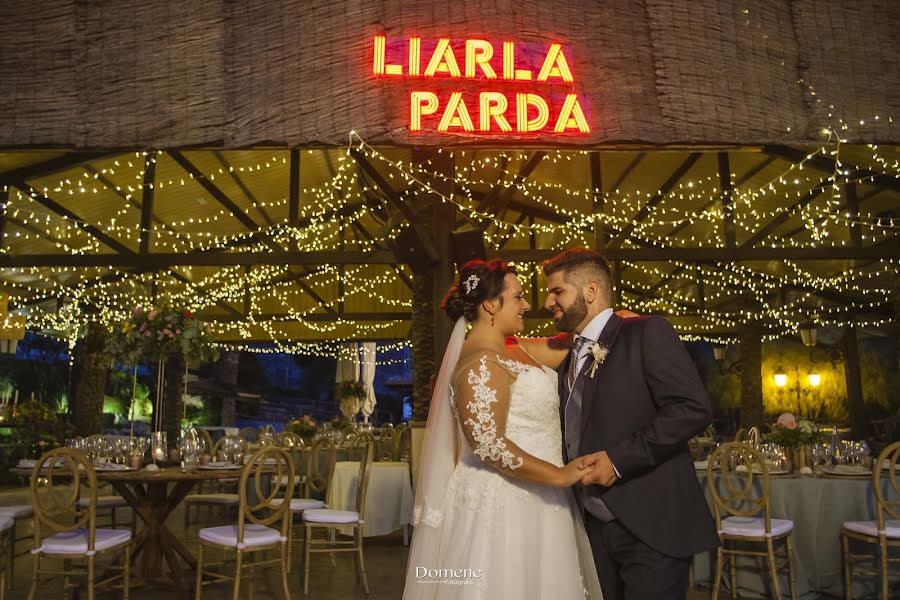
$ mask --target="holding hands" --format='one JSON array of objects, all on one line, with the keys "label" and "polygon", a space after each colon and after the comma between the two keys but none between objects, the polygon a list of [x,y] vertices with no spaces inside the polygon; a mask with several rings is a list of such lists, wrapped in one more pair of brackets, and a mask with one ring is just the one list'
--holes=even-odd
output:
[{"label": "holding hands", "polygon": [[596,484],[608,487],[614,484],[619,478],[615,468],[606,451],[602,451],[583,456],[573,462],[578,463],[578,467],[584,470],[580,479],[582,485]]}]

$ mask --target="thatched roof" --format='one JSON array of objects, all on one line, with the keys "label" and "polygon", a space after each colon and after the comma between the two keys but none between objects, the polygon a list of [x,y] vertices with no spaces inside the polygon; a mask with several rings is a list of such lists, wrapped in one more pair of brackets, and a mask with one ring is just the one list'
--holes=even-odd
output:
[{"label": "thatched roof", "polygon": [[[416,83],[377,79],[372,73],[372,36],[467,39],[475,36],[535,45],[565,43],[575,78],[571,88],[585,99],[592,122],[591,135],[568,138],[539,134],[523,138],[526,144],[723,144],[746,145],[821,141],[820,129],[837,126],[838,116],[854,125],[845,135],[850,142],[897,142],[899,126],[887,117],[900,115],[900,44],[896,35],[900,5],[895,1],[829,2],[805,0],[733,3],[716,0],[616,0],[600,2],[562,0],[441,2],[345,0],[234,2],[199,0],[189,2],[125,0],[115,2],[7,0],[0,5],[0,147],[155,148],[198,146],[234,148],[268,145],[287,147],[343,144],[352,129],[374,144],[450,145],[473,142],[471,138],[408,132],[409,92]],[[459,83],[439,81],[435,88],[443,93]]]}]

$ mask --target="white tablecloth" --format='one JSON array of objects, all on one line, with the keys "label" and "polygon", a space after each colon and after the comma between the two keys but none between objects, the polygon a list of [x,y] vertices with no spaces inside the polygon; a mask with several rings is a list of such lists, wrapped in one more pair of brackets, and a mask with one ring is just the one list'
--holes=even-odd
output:
[{"label": "white tablecloth", "polygon": [[[385,535],[410,524],[414,502],[408,464],[404,462],[375,462],[372,466],[366,500],[364,516],[365,525],[364,532],[365,537]],[[326,501],[330,508],[340,510],[355,510],[359,462],[336,462],[332,480],[328,490]],[[353,530],[348,528],[340,533],[351,534]]]}]

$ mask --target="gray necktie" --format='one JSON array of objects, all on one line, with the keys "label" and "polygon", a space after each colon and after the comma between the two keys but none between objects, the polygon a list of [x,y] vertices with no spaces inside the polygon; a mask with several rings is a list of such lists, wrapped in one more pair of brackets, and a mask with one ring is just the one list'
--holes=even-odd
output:
[{"label": "gray necktie", "polygon": [[567,375],[568,392],[571,393],[577,375],[580,351],[588,341],[587,337],[576,336],[572,352],[572,356]]}]

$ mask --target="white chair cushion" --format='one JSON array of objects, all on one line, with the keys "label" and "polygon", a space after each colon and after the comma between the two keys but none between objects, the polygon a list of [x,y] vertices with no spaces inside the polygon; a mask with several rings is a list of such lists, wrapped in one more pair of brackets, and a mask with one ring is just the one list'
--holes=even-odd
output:
[{"label": "white chair cushion", "polygon": [[0,516],[16,519],[32,517],[33,515],[33,506],[29,504],[27,505],[18,505],[0,506]]},{"label": "white chair cushion", "polygon": [[14,519],[10,517],[0,516],[0,533],[3,533],[10,529],[14,527],[15,523]]},{"label": "white chair cushion", "polygon": [[[320,509],[325,507],[325,503],[321,500],[302,498],[292,498],[290,502],[290,510],[294,512],[298,512],[313,509]],[[282,504],[283,500],[282,498],[277,498],[272,501],[272,505],[277,508]]]},{"label": "white chair cushion", "polygon": [[[117,495],[111,495],[107,496],[97,496],[96,507],[99,508],[125,507],[129,506],[125,499]],[[90,501],[86,498],[78,499],[78,505],[81,507],[87,506]]]},{"label": "white chair cushion", "polygon": [[[57,533],[44,539],[40,547],[32,550],[32,554],[40,553],[49,554],[88,554],[88,529],[78,529],[71,531]],[[131,538],[130,530],[95,529],[95,551],[102,551],[128,542]]]},{"label": "white chair cushion", "polygon": [[239,495],[231,493],[217,493],[215,494],[199,494],[187,496],[183,502],[188,503],[217,504],[224,505],[235,505],[239,504]]},{"label": "white chair cushion", "polygon": [[238,527],[234,525],[205,528],[200,530],[199,536],[202,540],[225,546],[245,548],[282,542],[287,540],[281,536],[280,532],[272,528],[254,524],[244,524],[244,540],[242,545],[237,544]]},{"label": "white chair cushion", "polygon": [[[759,518],[739,517],[733,516],[722,520],[722,528],[721,533],[734,536],[755,537],[766,537],[764,518]],[[771,521],[771,536],[778,536],[790,532],[793,528],[793,521],[772,518]]]},{"label": "white chair cushion", "polygon": [[[850,522],[844,522],[842,525],[846,530],[872,537],[878,537],[877,521],[852,521]],[[900,521],[896,520],[885,520],[885,531],[886,537],[894,539],[900,538]]]},{"label": "white chair cushion", "polygon": [[355,523],[359,522],[359,513],[352,511],[347,511],[327,509],[304,510],[302,517],[304,522],[327,523]]}]

